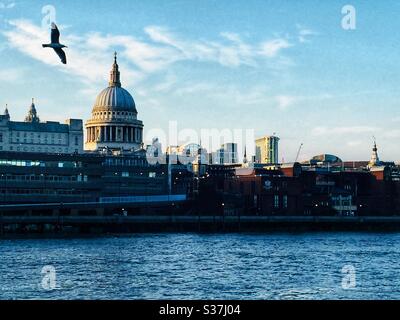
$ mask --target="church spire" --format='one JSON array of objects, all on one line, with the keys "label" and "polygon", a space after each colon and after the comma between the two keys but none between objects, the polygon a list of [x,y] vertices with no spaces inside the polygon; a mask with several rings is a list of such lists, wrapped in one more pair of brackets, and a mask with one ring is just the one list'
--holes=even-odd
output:
[{"label": "church spire", "polygon": [[0,116],[3,121],[4,119],[9,121],[10,119],[10,117],[8,109],[8,105],[6,103],[5,109],[3,115]]},{"label": "church spire", "polygon": [[369,165],[369,167],[378,166],[381,164],[378,154],[378,150],[375,137],[373,137],[374,141],[374,146],[373,146],[371,159]]},{"label": "church spire", "polygon": [[32,98],[32,103],[29,110],[28,114],[25,118],[25,122],[39,123],[40,121],[39,117],[37,115],[36,106],[35,108],[34,98]]},{"label": "church spire", "polygon": [[248,163],[247,154],[247,147],[245,144],[244,154],[243,163],[246,164]]},{"label": "church spire", "polygon": [[110,79],[109,86],[112,87],[121,87],[120,76],[119,67],[117,61],[117,52],[115,52],[114,55],[114,62],[111,73],[110,74]]}]

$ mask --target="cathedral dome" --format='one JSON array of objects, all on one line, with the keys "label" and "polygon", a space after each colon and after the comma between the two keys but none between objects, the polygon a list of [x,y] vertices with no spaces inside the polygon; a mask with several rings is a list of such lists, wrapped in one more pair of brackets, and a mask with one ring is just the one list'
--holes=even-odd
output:
[{"label": "cathedral dome", "polygon": [[114,62],[110,76],[109,86],[100,93],[97,97],[93,107],[91,119],[86,122],[86,135],[85,150],[91,151],[108,150],[127,150],[134,151],[141,150],[143,146],[143,130],[144,126],[142,121],[137,119],[137,109],[133,98],[127,90],[123,89],[121,85],[119,67],[117,63],[117,58],[115,52]]},{"label": "cathedral dome", "polygon": [[93,112],[102,111],[124,111],[131,112],[137,114],[136,106],[134,100],[132,96],[128,91],[121,87],[119,67],[117,63],[117,59],[115,54],[113,67],[110,76],[109,86],[101,92],[97,97],[93,108]]},{"label": "cathedral dome", "polygon": [[137,113],[135,103],[133,98],[129,92],[121,87],[114,86],[110,86],[102,91],[97,97],[94,107],[94,111],[127,111]]}]

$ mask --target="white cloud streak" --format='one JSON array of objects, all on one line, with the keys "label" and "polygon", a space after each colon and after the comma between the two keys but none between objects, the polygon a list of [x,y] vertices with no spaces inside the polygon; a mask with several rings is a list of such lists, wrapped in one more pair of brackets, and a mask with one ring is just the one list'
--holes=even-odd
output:
[{"label": "white cloud streak", "polygon": [[318,35],[318,33],[308,28],[298,24],[296,26],[298,30],[298,41],[301,43],[306,43],[311,42],[310,38],[313,36],[314,36]]},{"label": "white cloud streak", "polygon": [[117,49],[121,53],[120,58],[124,65],[124,71],[123,80],[128,79],[128,84],[132,83],[132,79],[139,80],[149,74],[164,70],[176,62],[183,61],[211,62],[226,67],[234,68],[243,65],[256,66],[259,59],[270,59],[277,58],[283,50],[293,46],[284,39],[276,39],[253,45],[246,42],[236,33],[221,33],[218,41],[182,39],[165,28],[157,26],[148,26],[143,30],[149,39],[142,40],[130,35],[116,35],[97,33],[88,33],[84,35],[69,34],[66,29],[61,26],[61,39],[68,47],[67,52],[68,62],[66,66],[60,65],[58,57],[49,49],[43,49],[40,44],[48,42],[50,30],[45,30],[29,21],[21,19],[9,21],[9,28],[1,33],[7,40],[9,46],[36,60],[74,76],[89,85],[95,85],[107,79],[111,61],[111,53]]},{"label": "white cloud streak", "polygon": [[292,47],[293,45],[289,43],[286,39],[275,39],[270,41],[264,42],[261,46],[260,54],[269,58],[271,58],[275,57],[284,49]]},{"label": "white cloud streak", "polygon": [[3,9],[11,9],[15,7],[16,5],[16,3],[14,2],[7,2],[9,3],[0,2],[0,10]]},{"label": "white cloud streak", "polygon": [[354,135],[363,134],[368,134],[368,133],[372,134],[381,130],[379,127],[365,126],[352,126],[334,127],[330,127],[320,126],[313,129],[312,130],[312,135],[315,136],[332,135],[349,135],[356,134]]},{"label": "white cloud streak", "polygon": [[13,83],[17,82],[22,79],[23,79],[24,75],[24,73],[22,69],[17,69],[13,68],[15,69],[4,69],[0,70],[0,81],[6,83]]}]

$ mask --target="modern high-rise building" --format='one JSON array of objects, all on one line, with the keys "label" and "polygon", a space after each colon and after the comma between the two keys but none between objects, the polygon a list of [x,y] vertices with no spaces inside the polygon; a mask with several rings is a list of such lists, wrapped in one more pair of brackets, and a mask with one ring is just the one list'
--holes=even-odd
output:
[{"label": "modern high-rise building", "polygon": [[280,138],[276,136],[265,136],[260,138],[255,141],[256,147],[255,163],[274,164],[279,164],[279,144]]},{"label": "modern high-rise building", "polygon": [[233,164],[237,164],[238,162],[238,147],[236,143],[225,143],[217,151],[212,153],[211,158],[211,164],[224,164],[228,165]]}]

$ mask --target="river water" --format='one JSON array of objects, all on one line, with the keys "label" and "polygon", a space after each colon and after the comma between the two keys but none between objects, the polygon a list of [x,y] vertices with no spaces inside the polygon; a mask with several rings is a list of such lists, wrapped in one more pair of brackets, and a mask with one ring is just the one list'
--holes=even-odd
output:
[{"label": "river water", "polygon": [[127,236],[75,239],[0,240],[0,299],[7,299],[400,299],[400,233],[305,233],[301,234],[144,234]]}]

